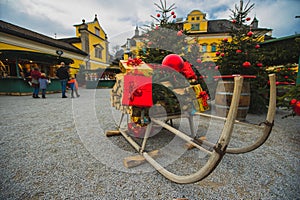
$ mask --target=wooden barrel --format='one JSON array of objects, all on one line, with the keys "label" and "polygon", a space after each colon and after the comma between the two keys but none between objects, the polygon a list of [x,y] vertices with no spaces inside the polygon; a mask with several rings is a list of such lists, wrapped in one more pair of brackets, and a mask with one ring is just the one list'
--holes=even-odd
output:
[{"label": "wooden barrel", "polygon": [[[234,86],[234,81],[232,80],[220,80],[218,83],[216,90],[215,101],[216,114],[222,117],[226,117],[228,113],[232,98]],[[245,121],[248,111],[250,103],[250,82],[244,80],[243,84],[239,103],[237,116],[236,119],[241,121]]]}]

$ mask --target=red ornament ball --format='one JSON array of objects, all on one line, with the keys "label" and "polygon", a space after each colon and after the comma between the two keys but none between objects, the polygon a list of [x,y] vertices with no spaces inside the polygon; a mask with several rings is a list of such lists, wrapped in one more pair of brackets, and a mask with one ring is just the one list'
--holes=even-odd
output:
[{"label": "red ornament ball", "polygon": [[237,48],[236,53],[241,53],[243,51],[239,49],[238,50]]},{"label": "red ornament ball", "polygon": [[238,21],[234,19],[233,21],[232,19],[232,23],[236,23]]},{"label": "red ornament ball", "polygon": [[174,13],[173,18],[176,18],[176,15]]},{"label": "red ornament ball", "polygon": [[286,79],[290,78],[286,75],[286,76],[283,77]]},{"label": "red ornament ball", "polygon": [[216,52],[216,56],[219,56],[220,54],[220,52]]},{"label": "red ornament ball", "polygon": [[179,72],[181,71],[181,70],[184,66],[184,62],[183,60],[179,55],[175,54],[170,54],[168,55],[163,59],[162,64],[163,66],[167,66],[170,67],[175,70]]},{"label": "red ornament ball", "polygon": [[260,48],[260,45],[258,43],[255,47],[256,49]]},{"label": "red ornament ball", "polygon": [[160,16],[159,12],[156,16],[159,18]]},{"label": "red ornament ball", "polygon": [[246,21],[250,21],[251,19],[252,18],[248,17],[247,16]]},{"label": "red ornament ball", "polygon": [[199,57],[196,61],[198,62],[196,63],[201,63],[202,62],[200,58]]},{"label": "red ornament ball", "polygon": [[172,10],[171,15],[174,15],[176,13],[173,11]]},{"label": "red ornament ball", "polygon": [[248,68],[251,66],[251,63],[247,61],[243,63],[243,67]]},{"label": "red ornament ball", "polygon": [[297,100],[296,99],[292,99],[290,102],[290,105],[292,105],[296,104]]},{"label": "red ornament ball", "polygon": [[300,100],[296,102],[293,108],[293,109],[296,114],[296,115],[300,116]]},{"label": "red ornament ball", "polygon": [[228,41],[228,38],[224,38],[223,41],[226,42]]},{"label": "red ornament ball", "polygon": [[252,30],[251,32],[250,30],[247,34],[247,36],[251,37],[253,34]]},{"label": "red ornament ball", "polygon": [[223,57],[226,55],[223,53],[220,54],[222,58]]},{"label": "red ornament ball", "polygon": [[258,67],[262,67],[264,65],[262,63],[258,63],[256,64]]},{"label": "red ornament ball", "polygon": [[181,30],[177,32],[177,36],[182,36],[183,35],[183,31]]}]

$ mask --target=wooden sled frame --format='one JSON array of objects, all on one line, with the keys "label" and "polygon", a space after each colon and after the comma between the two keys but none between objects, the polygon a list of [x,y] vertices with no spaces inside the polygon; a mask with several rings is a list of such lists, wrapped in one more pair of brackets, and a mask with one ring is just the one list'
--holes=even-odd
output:
[{"label": "wooden sled frame", "polygon": [[[124,116],[123,112],[122,114],[118,130],[113,132],[107,131],[106,136],[116,135],[119,133],[130,143],[139,154],[137,159],[133,159],[133,166],[137,165],[146,160],[150,164],[160,173],[168,179],[174,182],[184,184],[197,182],[208,176],[217,166],[219,164],[225,153],[245,153],[254,150],[263,144],[269,136],[272,129],[276,106],[276,93],[275,74],[269,75],[270,83],[270,99],[267,117],[264,123],[263,133],[261,137],[250,146],[239,148],[226,148],[228,147],[235,123],[246,125],[250,125],[236,120],[237,111],[243,82],[243,76],[238,76],[234,78],[234,88],[232,100],[227,118],[218,117],[201,113],[196,113],[196,115],[224,120],[225,122],[222,132],[216,144],[211,143],[205,140],[195,139],[180,131],[174,128],[158,118],[152,117],[150,122],[147,126],[144,138],[141,145],[140,145],[127,134],[126,129],[119,128]],[[177,175],[169,171],[159,164],[153,157],[153,156],[157,155],[157,151],[153,152],[146,152],[145,149],[147,141],[151,131],[151,129],[154,124],[159,125],[173,133],[188,143],[201,151],[203,151],[210,156],[205,165],[195,173],[188,175]],[[191,130],[193,137],[193,125],[192,116],[188,116]],[[208,150],[202,147],[202,144],[213,148],[213,150]],[[251,125],[256,127],[261,129],[261,126]]]}]

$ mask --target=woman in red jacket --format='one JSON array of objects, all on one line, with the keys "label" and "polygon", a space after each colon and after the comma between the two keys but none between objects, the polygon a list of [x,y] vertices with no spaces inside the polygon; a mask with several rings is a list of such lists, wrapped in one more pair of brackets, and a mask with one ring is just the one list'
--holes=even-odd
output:
[{"label": "woman in red jacket", "polygon": [[40,72],[38,67],[35,67],[33,71],[32,69],[31,75],[31,79],[32,87],[34,88],[33,93],[33,98],[41,98],[38,96],[39,92],[39,79],[41,76],[41,72]]}]

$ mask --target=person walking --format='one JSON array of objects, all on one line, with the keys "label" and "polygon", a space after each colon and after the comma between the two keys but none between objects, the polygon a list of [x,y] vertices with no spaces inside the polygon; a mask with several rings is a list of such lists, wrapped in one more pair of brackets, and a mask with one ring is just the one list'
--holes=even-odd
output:
[{"label": "person walking", "polygon": [[40,78],[39,79],[39,83],[40,89],[42,92],[42,98],[46,98],[46,91],[48,84],[49,83],[47,78],[45,74],[46,73],[42,73]]},{"label": "person walking", "polygon": [[76,78],[76,74],[74,79],[75,79],[74,89],[77,97],[80,97],[80,95],[78,91],[79,89],[78,83]]},{"label": "person walking", "polygon": [[34,67],[34,70],[31,71],[31,82],[33,89],[33,93],[32,97],[35,98],[41,98],[38,96],[39,92],[39,79],[41,75],[41,72],[40,72],[38,67]]},{"label": "person walking", "polygon": [[78,84],[74,75],[71,75],[70,77],[70,81],[69,79],[68,83],[71,89],[71,98],[74,98],[74,90],[75,92],[77,97],[81,97],[80,96],[78,92]]},{"label": "person walking", "polygon": [[61,62],[61,64],[57,71],[56,72],[56,76],[60,79],[62,92],[62,98],[67,98],[66,93],[67,81],[68,83],[69,77],[69,69],[65,64],[64,62]]}]

